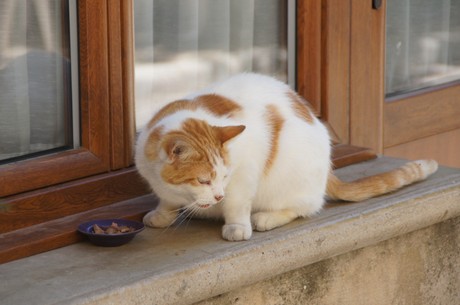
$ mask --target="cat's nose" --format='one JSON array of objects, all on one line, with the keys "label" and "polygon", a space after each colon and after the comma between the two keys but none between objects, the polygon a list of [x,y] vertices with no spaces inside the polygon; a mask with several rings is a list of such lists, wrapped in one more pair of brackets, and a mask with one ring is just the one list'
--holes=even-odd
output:
[{"label": "cat's nose", "polygon": [[225,197],[222,195],[215,195],[214,197],[217,202],[219,202]]}]

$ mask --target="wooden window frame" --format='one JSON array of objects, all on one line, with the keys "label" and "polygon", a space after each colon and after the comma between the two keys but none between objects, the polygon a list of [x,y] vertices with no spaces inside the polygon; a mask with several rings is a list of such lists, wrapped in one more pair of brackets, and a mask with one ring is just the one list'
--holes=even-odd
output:
[{"label": "wooden window frame", "polygon": [[148,189],[133,167],[133,156],[132,147],[135,140],[133,70],[133,38],[132,1],[104,1],[78,0],[79,62],[81,134],[82,148],[1,166],[0,173],[0,262],[8,261],[66,245],[79,239],[75,231],[76,223],[89,217],[123,217],[140,215],[151,207],[151,203],[134,205],[120,208],[120,202],[147,194]]},{"label": "wooden window frame", "polygon": [[[355,163],[375,158],[379,148],[356,140],[357,135],[354,129],[357,125],[354,121],[361,125],[361,112],[367,109],[358,109],[367,105],[353,103],[357,95],[352,86],[351,65],[355,64],[353,56],[362,56],[353,51],[351,13],[351,0],[324,0],[320,1],[297,1],[297,90],[313,107],[316,113],[328,127],[334,144],[332,158],[335,168],[346,166]],[[378,129],[373,131],[378,133]]]},{"label": "wooden window frame", "polygon": [[384,111],[385,119],[384,123],[383,150],[384,155],[411,159],[431,158],[446,166],[455,167],[460,167],[460,161],[458,157],[458,148],[460,144],[460,101],[460,83],[456,82],[445,85],[438,86],[399,97],[399,99],[385,100]]},{"label": "wooden window frame", "polygon": [[[80,105],[81,115],[81,138],[82,144],[81,148],[60,153],[9,164],[2,166],[0,172],[0,196],[4,197],[92,175],[109,171],[110,167],[109,160],[110,153],[109,146],[109,97],[105,83],[108,79],[106,53],[108,49],[103,47],[107,42],[107,38],[100,32],[94,31],[94,35],[97,39],[89,39],[87,28],[91,27],[95,29],[101,28],[100,24],[91,24],[91,17],[80,18],[80,42],[86,42],[88,47],[80,50],[80,87],[81,101]],[[88,73],[91,69],[94,73]],[[85,12],[85,8],[80,11]]]},{"label": "wooden window frame", "polygon": [[[395,157],[411,159],[428,158],[436,159],[440,164],[456,167],[460,164],[456,156],[457,148],[460,143],[458,139],[460,132],[460,98],[460,80],[404,94],[386,98],[384,89],[385,69],[385,26],[387,1],[382,1],[380,9],[371,9],[371,1],[349,0],[342,5],[350,5],[351,10],[350,19],[351,28],[350,45],[350,58],[351,62],[350,79],[350,114],[349,143],[355,145],[369,147],[379,154]],[[326,2],[333,2],[338,0],[326,0]]]},{"label": "wooden window frame", "polygon": [[[157,200],[137,173],[133,165],[133,146],[135,139],[134,104],[134,85],[133,0],[114,1],[106,0],[78,0],[81,128],[82,148],[0,167],[0,263],[5,262],[71,244],[81,239],[75,228],[82,221],[99,218],[118,217],[140,219],[143,214],[154,207]],[[350,37],[349,20],[341,15],[346,7],[341,0],[323,1],[297,1],[297,79],[298,91],[311,102],[324,121],[328,124],[338,143],[334,148],[334,164],[339,167],[376,157],[372,150],[349,146],[349,85],[347,76],[350,68],[348,44]]]}]

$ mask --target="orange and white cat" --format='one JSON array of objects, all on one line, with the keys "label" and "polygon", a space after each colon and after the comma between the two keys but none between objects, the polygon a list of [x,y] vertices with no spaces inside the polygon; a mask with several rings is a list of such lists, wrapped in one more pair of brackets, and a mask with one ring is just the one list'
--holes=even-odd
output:
[{"label": "orange and white cat", "polygon": [[285,224],[299,217],[311,216],[322,209],[326,197],[349,201],[359,201],[395,190],[405,185],[424,179],[437,170],[437,162],[430,160],[414,161],[390,172],[348,183],[343,182],[333,175],[330,162],[331,146],[327,129],[313,114],[308,104],[285,84],[267,76],[248,73],[235,76],[180,100],[169,103],[158,111],[140,134],[136,149],[136,164],[140,173],[148,182],[160,200],[158,207],[144,217],[144,224],[154,227],[166,227],[172,224],[183,209],[198,217],[222,218],[225,222],[222,233],[224,239],[235,241],[250,239],[253,230],[266,231]]}]

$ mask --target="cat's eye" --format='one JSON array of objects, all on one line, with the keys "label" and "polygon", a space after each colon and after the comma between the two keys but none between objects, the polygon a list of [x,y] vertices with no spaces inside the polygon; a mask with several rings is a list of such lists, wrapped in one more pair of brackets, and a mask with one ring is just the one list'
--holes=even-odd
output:
[{"label": "cat's eye", "polygon": [[197,178],[198,182],[203,185],[211,185],[211,181],[206,179]]}]

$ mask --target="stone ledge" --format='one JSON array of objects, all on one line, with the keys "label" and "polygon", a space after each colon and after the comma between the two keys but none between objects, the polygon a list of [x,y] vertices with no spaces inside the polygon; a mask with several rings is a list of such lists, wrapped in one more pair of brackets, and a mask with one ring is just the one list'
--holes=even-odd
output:
[{"label": "stone ledge", "polygon": [[338,304],[344,305],[423,304],[457,304],[460,297],[460,279],[459,275],[460,265],[460,217],[456,217],[416,231],[412,232],[311,264],[253,284],[241,287],[224,294],[195,303],[195,305],[261,305]]},{"label": "stone ledge", "polygon": [[[359,203],[331,203],[318,215],[311,219],[302,219],[272,231],[263,233],[255,232],[250,241],[233,243],[224,241],[220,238],[220,223],[208,221],[186,220],[182,225],[164,230],[146,229],[130,243],[118,248],[99,248],[85,242],[9,263],[0,266],[0,296],[3,304],[118,304],[122,300],[122,304],[189,304],[250,284],[341,254],[426,227],[460,215],[460,170],[442,168],[427,180],[391,194]],[[381,158],[338,170],[337,174],[344,179],[353,179],[387,170],[400,165],[403,161],[387,158]]]}]

